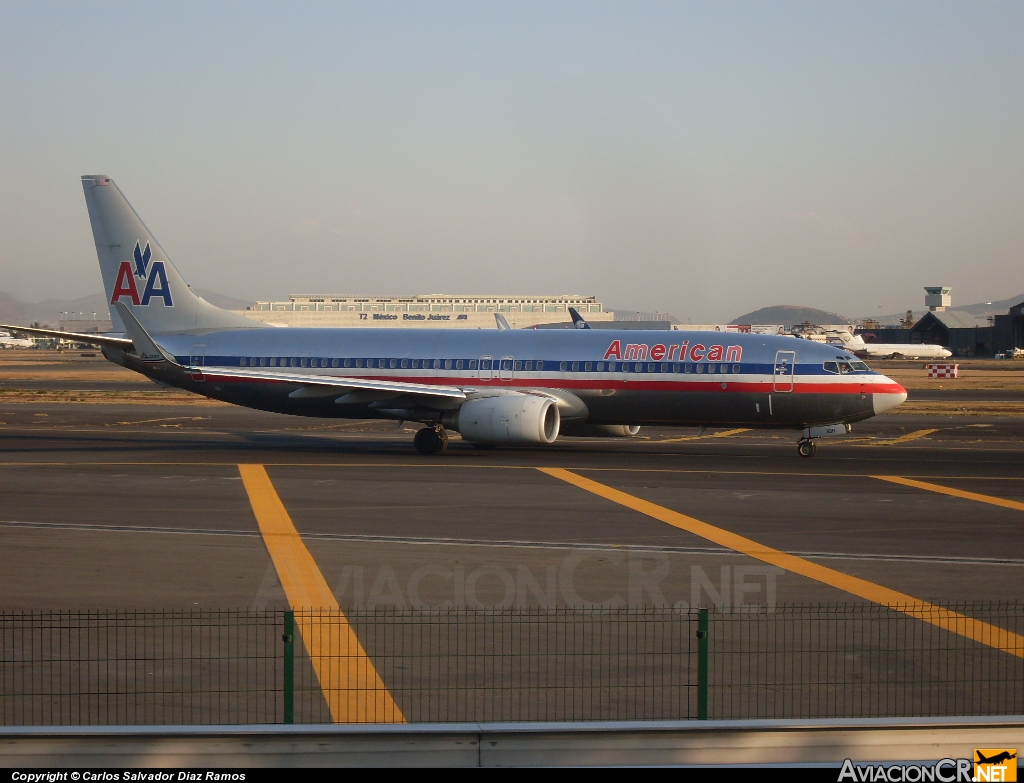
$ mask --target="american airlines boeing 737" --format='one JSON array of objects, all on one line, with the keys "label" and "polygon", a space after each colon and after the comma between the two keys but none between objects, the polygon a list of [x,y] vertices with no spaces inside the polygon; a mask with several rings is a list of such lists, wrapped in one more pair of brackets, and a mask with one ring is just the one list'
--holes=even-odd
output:
[{"label": "american airlines boeing 737", "polygon": [[421,454],[438,454],[447,447],[447,429],[458,431],[463,439],[479,447],[552,444],[559,435],[630,436],[642,425],[750,427],[800,430],[799,454],[813,456],[816,438],[850,432],[850,425],[900,405],[908,396],[901,385],[871,369],[842,348],[784,336],[725,333],[592,330],[297,328],[270,327],[211,305],[192,291],[112,179],[94,174],[82,180],[106,295],[117,335],[76,334],[18,327],[21,332],[62,337],[100,346],[107,359],[163,383],[223,401],[267,411],[313,417],[404,420],[425,423],[413,440]]}]

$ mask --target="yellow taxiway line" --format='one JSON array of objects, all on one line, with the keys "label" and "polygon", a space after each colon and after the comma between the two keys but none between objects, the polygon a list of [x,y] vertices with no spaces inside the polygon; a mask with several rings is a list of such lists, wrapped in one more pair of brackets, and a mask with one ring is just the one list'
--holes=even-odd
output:
[{"label": "yellow taxiway line", "polygon": [[1024,503],[993,496],[976,493],[916,480],[893,475],[876,475],[871,478],[906,486],[956,497],[1017,510],[1024,511]]},{"label": "yellow taxiway line", "polygon": [[893,439],[876,440],[867,443],[859,444],[862,447],[870,447],[895,445],[912,441],[925,437],[933,433],[938,431],[938,429],[921,429]]},{"label": "yellow taxiway line", "polygon": [[706,435],[687,436],[674,438],[655,440],[649,442],[653,444],[657,444],[696,440],[700,439],[721,438],[750,431],[750,428],[738,428]]},{"label": "yellow taxiway line", "polygon": [[628,508],[750,557],[836,588],[927,622],[980,643],[1024,659],[1024,636],[1006,630],[885,587],[812,562],[803,558],[774,549],[747,538],[637,497],[560,468],[537,468],[541,472]]},{"label": "yellow taxiway line", "polygon": [[406,723],[405,717],[389,692],[343,612],[312,556],[303,542],[262,464],[239,464],[238,468],[263,538],[291,607],[295,612],[297,625],[335,723]]}]

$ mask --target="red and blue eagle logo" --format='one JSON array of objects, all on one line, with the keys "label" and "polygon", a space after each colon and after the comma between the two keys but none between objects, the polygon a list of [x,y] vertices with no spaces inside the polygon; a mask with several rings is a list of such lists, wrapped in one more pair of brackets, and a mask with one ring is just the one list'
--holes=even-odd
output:
[{"label": "red and blue eagle logo", "polygon": [[[143,250],[137,240],[134,251],[134,268],[131,261],[122,261],[119,267],[110,304],[114,304],[126,296],[135,306],[148,306],[153,298],[162,298],[164,306],[173,306],[172,297],[163,261],[154,261],[150,264],[152,253],[149,241]],[[145,280],[142,296],[139,295],[139,285]],[[139,283],[135,282],[138,277]]]}]

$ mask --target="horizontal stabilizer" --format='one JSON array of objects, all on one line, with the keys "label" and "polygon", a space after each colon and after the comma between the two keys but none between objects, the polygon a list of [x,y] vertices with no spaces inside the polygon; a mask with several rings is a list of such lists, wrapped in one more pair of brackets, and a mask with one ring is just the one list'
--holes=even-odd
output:
[{"label": "horizontal stabilizer", "polygon": [[133,344],[131,339],[91,333],[78,333],[39,328],[0,324],[0,329],[21,332],[37,336],[62,339],[91,345],[116,347],[130,349]]}]

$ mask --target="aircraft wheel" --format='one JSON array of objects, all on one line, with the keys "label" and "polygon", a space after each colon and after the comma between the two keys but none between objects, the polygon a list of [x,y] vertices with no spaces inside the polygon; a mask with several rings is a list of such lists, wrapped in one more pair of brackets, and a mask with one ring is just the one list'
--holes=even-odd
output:
[{"label": "aircraft wheel", "polygon": [[798,445],[798,452],[801,457],[808,458],[813,457],[816,452],[816,444],[812,441],[807,440],[803,441],[800,441]]},{"label": "aircraft wheel", "polygon": [[414,446],[419,453],[425,455],[430,455],[442,453],[447,448],[448,442],[447,435],[443,428],[427,426],[417,432],[414,438]]}]

